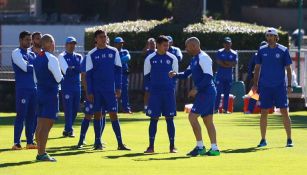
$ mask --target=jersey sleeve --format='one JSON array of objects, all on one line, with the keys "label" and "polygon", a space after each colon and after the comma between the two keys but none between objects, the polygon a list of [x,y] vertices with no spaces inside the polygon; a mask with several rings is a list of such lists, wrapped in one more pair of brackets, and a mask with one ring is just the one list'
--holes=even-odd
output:
[{"label": "jersey sleeve", "polygon": [[68,68],[68,65],[65,59],[61,53],[58,57],[59,63],[61,70],[62,71],[65,76]]},{"label": "jersey sleeve", "polygon": [[287,66],[292,64],[292,60],[289,53],[288,49],[286,49],[284,55],[284,66]]},{"label": "jersey sleeve", "polygon": [[255,64],[262,64],[262,57],[261,50],[258,50],[257,55],[255,58]]},{"label": "jersey sleeve", "polygon": [[33,71],[33,65],[30,65],[27,61],[23,59],[22,55],[19,51],[15,50],[12,53],[12,62],[18,66],[19,68],[25,72],[28,72]]},{"label": "jersey sleeve", "polygon": [[53,75],[56,81],[59,83],[62,81],[63,77],[62,73],[61,72],[59,63],[56,57],[52,55],[48,55],[48,68]]}]

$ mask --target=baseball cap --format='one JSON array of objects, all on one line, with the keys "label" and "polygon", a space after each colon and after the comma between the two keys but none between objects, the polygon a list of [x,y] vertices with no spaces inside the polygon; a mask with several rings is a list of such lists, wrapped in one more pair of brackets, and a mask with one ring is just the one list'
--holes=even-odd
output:
[{"label": "baseball cap", "polygon": [[123,43],[124,41],[122,37],[117,37],[114,39],[114,43]]},{"label": "baseball cap", "polygon": [[66,43],[65,41],[66,45],[68,43],[75,43],[76,45],[77,41],[76,38],[71,36],[66,38]]}]

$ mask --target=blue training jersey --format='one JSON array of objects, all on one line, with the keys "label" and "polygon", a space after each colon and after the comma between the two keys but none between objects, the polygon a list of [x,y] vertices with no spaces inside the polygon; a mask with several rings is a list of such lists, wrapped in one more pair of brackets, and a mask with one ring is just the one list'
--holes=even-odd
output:
[{"label": "blue training jersey", "polygon": [[145,60],[146,58],[147,57],[151,54],[155,52],[156,52],[156,48],[155,50],[147,49],[145,55]]},{"label": "blue training jersey", "polygon": [[130,61],[131,57],[129,51],[126,49],[120,49],[119,52],[120,57],[122,66],[122,73],[124,74],[129,72],[128,67],[128,62]]},{"label": "blue training jersey", "polygon": [[37,83],[38,88],[45,89],[58,89],[58,87],[59,83],[63,80],[63,76],[61,72],[58,60],[54,55],[48,52],[42,51],[42,52],[38,54],[37,58],[35,59],[33,63],[34,69],[34,78]]},{"label": "blue training jersey", "polygon": [[188,68],[183,72],[177,74],[176,77],[180,79],[184,79],[192,75],[192,78],[194,83],[196,87],[199,92],[205,91],[208,87],[215,87],[213,80],[212,60],[205,52],[201,51],[199,54],[193,57]]},{"label": "blue training jersey", "polygon": [[58,58],[60,65],[61,70],[64,76],[64,79],[61,85],[62,90],[67,91],[71,91],[80,90],[81,86],[81,80],[80,76],[81,70],[81,63],[83,59],[82,55],[74,52],[72,53],[67,53],[66,51],[59,54]]},{"label": "blue training jersey", "polygon": [[170,46],[168,52],[169,52],[176,56],[179,62],[182,60],[183,56],[181,51],[180,48],[174,46]]},{"label": "blue training jersey", "polygon": [[274,48],[271,48],[267,45],[261,46],[257,54],[256,60],[256,64],[260,64],[261,66],[259,83],[263,86],[268,87],[274,87],[285,84],[285,67],[292,64],[292,62],[288,49],[284,46],[280,44],[276,44],[278,45]]},{"label": "blue training jersey", "polygon": [[145,59],[144,68],[144,83],[146,87],[150,87],[150,91],[154,91],[158,92],[165,91],[174,91],[174,80],[171,78],[169,78],[168,74],[171,70],[172,71],[178,72],[178,61],[176,57],[172,54],[168,52],[167,51],[165,55],[160,55],[156,52],[155,52],[151,54]]},{"label": "blue training jersey", "polygon": [[110,46],[106,46],[108,47],[102,49],[96,48],[92,49],[88,54],[86,60],[86,76],[87,88],[88,94],[93,94],[94,91],[107,92],[114,92],[116,88],[117,89],[121,89],[121,78],[122,80],[121,69],[122,67],[120,58],[118,50],[115,48]]},{"label": "blue training jersey", "polygon": [[[225,61],[238,62],[238,59],[237,52],[231,49],[228,51],[223,48],[221,49],[219,49],[216,55],[216,59],[221,61]],[[233,78],[233,67],[227,68],[229,67],[225,67],[219,66],[217,72],[217,78],[221,79],[232,80]]]},{"label": "blue training jersey", "polygon": [[12,64],[15,75],[16,85],[16,89],[24,88],[29,89],[37,88],[36,87],[36,85],[34,81],[33,74],[33,62],[36,58],[35,54],[28,49],[25,50],[21,48],[16,48],[16,49],[12,51],[12,57],[11,55],[12,60]]}]

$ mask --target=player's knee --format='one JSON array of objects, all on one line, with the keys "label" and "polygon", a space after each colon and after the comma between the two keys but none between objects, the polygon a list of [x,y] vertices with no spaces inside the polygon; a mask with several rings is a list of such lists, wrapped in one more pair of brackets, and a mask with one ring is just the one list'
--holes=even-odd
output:
[{"label": "player's knee", "polygon": [[94,115],[85,115],[85,117],[84,118],[88,120],[92,120],[93,116]]},{"label": "player's knee", "polygon": [[109,113],[110,117],[110,120],[113,121],[118,120],[118,116],[117,113],[111,112],[113,113]]}]

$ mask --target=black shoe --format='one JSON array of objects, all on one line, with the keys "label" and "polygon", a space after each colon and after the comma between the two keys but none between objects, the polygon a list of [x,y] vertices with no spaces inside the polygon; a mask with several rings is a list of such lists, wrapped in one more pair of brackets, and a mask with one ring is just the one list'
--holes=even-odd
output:
[{"label": "black shoe", "polygon": [[286,147],[293,147],[294,145],[292,139],[287,139]]},{"label": "black shoe", "polygon": [[95,144],[93,149],[96,150],[103,150],[103,148],[102,144]]},{"label": "black shoe", "polygon": [[64,138],[65,137],[68,137],[69,136],[69,132],[68,132],[64,130],[62,134]]},{"label": "black shoe", "polygon": [[120,145],[118,145],[118,150],[125,150],[130,151],[131,149],[126,146],[127,145],[122,144]]},{"label": "black shoe", "polygon": [[75,136],[73,131],[69,132],[68,133],[68,137],[74,138]]}]

